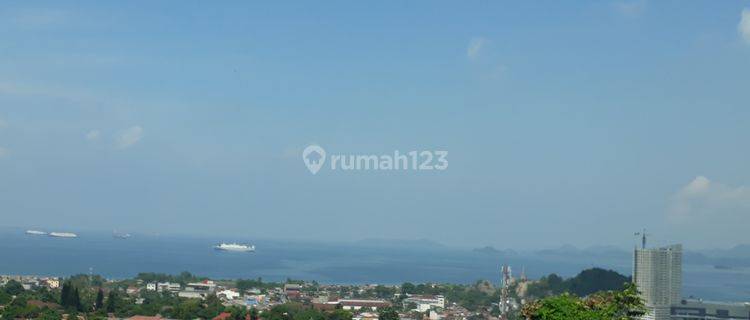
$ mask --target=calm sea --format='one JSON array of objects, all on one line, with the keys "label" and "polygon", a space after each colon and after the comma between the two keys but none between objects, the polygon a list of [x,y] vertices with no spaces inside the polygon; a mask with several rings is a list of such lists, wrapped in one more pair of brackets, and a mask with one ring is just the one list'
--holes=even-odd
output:
[{"label": "calm sea", "polygon": [[[111,234],[79,233],[79,238],[69,239],[25,235],[23,230],[3,228],[0,232],[0,274],[54,275],[61,276],[92,272],[111,278],[130,278],[141,272],[178,273],[185,270],[197,275],[220,279],[251,278],[279,281],[287,278],[313,280],[323,283],[365,283],[396,284],[408,281],[417,282],[471,283],[482,278],[499,283],[499,264],[510,264],[517,276],[523,268],[530,279],[554,272],[564,276],[571,276],[583,269],[595,266],[616,270],[624,274],[630,274],[631,264],[628,255],[603,258],[574,258],[568,259],[530,254],[487,254],[470,250],[437,246],[395,245],[370,245],[366,243],[340,244],[267,240],[250,240],[258,250],[253,253],[236,253],[216,251],[211,247],[223,239],[144,235],[136,235],[128,239],[115,239]],[[719,270],[711,266],[685,265],[683,295],[715,300],[750,301],[750,269]]]}]

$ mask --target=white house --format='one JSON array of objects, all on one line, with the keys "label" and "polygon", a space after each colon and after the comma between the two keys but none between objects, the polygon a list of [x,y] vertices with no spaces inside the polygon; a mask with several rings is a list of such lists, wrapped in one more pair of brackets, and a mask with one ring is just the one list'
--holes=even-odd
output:
[{"label": "white house", "polygon": [[55,289],[60,287],[60,282],[58,278],[45,278],[44,280],[43,278],[43,283],[46,284],[47,287],[51,289]]},{"label": "white house", "polygon": [[240,293],[236,291],[227,289],[226,290],[220,291],[217,294],[218,297],[222,297],[227,300],[234,300],[239,298],[240,297]]},{"label": "white house", "polygon": [[163,292],[177,292],[181,290],[181,285],[178,283],[162,282],[164,283],[158,283],[157,286],[158,291]]},{"label": "white house", "polygon": [[412,310],[420,312],[426,312],[433,308],[445,308],[445,300],[444,296],[440,295],[434,296],[410,295],[407,299],[404,300],[404,304],[408,304],[413,303],[416,307]]},{"label": "white house", "polygon": [[188,283],[186,287],[185,291],[188,291],[204,293],[212,293],[216,291],[216,285],[213,281],[207,280],[202,282]]},{"label": "white house", "polygon": [[202,299],[205,297],[205,293],[198,292],[196,291],[180,291],[178,294],[179,297],[186,298]]}]

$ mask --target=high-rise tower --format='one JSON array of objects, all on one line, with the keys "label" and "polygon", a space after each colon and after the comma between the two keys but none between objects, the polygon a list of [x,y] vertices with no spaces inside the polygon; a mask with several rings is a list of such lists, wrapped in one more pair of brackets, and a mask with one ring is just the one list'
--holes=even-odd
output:
[{"label": "high-rise tower", "polygon": [[655,320],[669,319],[670,309],[670,305],[679,303],[681,299],[682,275],[682,245],[679,244],[660,248],[635,248],[634,254],[633,281],[636,285],[650,313],[644,319]]}]

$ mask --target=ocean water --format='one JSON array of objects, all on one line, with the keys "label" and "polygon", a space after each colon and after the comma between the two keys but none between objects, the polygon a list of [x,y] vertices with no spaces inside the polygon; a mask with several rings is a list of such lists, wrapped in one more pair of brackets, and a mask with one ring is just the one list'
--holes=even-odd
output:
[{"label": "ocean water", "polygon": [[[615,270],[627,275],[632,271],[629,255],[592,258],[550,256],[533,254],[487,254],[466,249],[424,245],[377,245],[365,243],[329,243],[273,240],[250,240],[257,247],[256,253],[245,253],[216,251],[211,247],[223,239],[145,235],[136,235],[128,239],[115,239],[111,234],[79,233],[79,238],[69,239],[24,235],[24,230],[0,229],[0,274],[50,275],[61,276],[92,272],[110,278],[130,278],[141,272],[178,273],[182,271],[218,279],[261,278],[270,281],[281,281],[287,278],[313,280],[323,283],[363,283],[396,284],[410,282],[472,283],[483,278],[499,284],[499,265],[510,264],[516,276],[524,269],[528,277],[533,279],[551,273],[571,277],[583,269],[596,266]],[[711,266],[685,265],[683,295],[715,300],[750,301],[750,269],[719,270]]]}]

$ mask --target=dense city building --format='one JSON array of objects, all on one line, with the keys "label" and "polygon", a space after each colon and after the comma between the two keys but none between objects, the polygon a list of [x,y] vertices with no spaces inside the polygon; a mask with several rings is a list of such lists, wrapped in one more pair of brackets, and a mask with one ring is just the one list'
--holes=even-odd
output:
[{"label": "dense city building", "polygon": [[636,248],[634,252],[634,262],[633,281],[637,285],[648,310],[648,314],[645,319],[652,320],[668,320],[670,317],[670,306],[675,303],[681,301],[682,273],[682,246],[678,244],[672,246],[657,248]]},{"label": "dense city building", "polygon": [[705,301],[697,299],[683,299],[681,295],[682,291],[682,246],[678,244],[665,247],[646,249],[645,245],[641,248],[636,248],[634,252],[633,268],[633,279],[649,312],[644,316],[644,320],[711,320],[715,319],[750,320],[750,303],[740,303],[709,301]]}]

